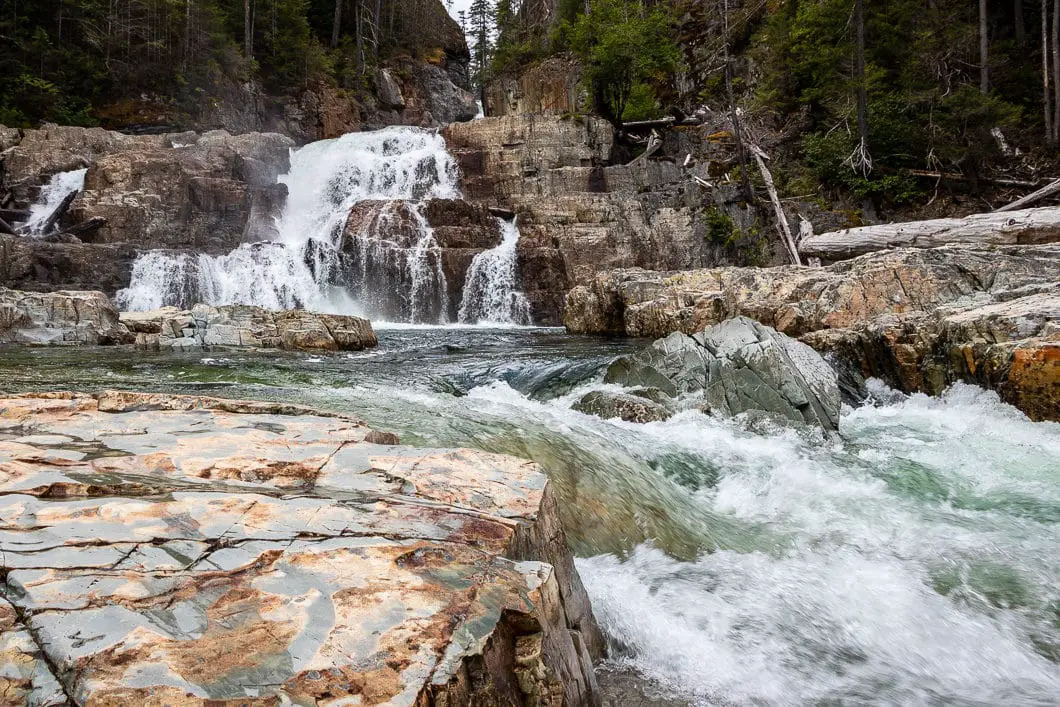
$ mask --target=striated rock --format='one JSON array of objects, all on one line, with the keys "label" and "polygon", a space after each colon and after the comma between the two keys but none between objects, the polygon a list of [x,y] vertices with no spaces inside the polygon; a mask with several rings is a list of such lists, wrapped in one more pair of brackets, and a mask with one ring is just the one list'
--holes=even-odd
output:
[{"label": "striated rock", "polygon": [[200,136],[195,144],[179,148],[129,149],[113,152],[97,159],[88,170],[84,190],[71,207],[70,215],[76,222],[102,216],[107,224],[91,236],[94,243],[129,242],[141,248],[192,248],[201,252],[224,253],[245,242],[275,238],[274,218],[281,212],[286,198],[286,185],[276,183],[277,176],[289,170],[289,153],[294,141],[278,134],[256,133],[234,136],[220,130]]},{"label": "striated rock", "polygon": [[486,112],[492,116],[500,116],[524,114],[573,114],[582,111],[589,98],[582,82],[582,69],[579,62],[569,55],[553,55],[520,72],[517,76],[507,75],[497,76],[486,84]]},{"label": "striated rock", "polygon": [[21,622],[13,606],[0,596],[0,695],[4,704],[13,706],[30,705],[34,707],[56,707],[69,704],[61,686],[43,657],[42,652],[33,637]]},{"label": "striated rock", "polygon": [[128,244],[51,243],[41,239],[0,234],[0,286],[18,290],[47,291],[94,289],[112,295],[129,284],[133,263],[137,256],[136,247]]},{"label": "striated rock", "polygon": [[641,386],[656,388],[673,397],[690,394],[702,396],[705,411],[727,417],[751,410],[765,411],[794,421],[815,424],[829,430],[838,430],[840,399],[836,375],[823,359],[807,345],[745,317],[736,317],[689,336],[677,331],[657,341],[639,353],[617,359],[608,369],[605,381],[630,387]]},{"label": "striated rock", "polygon": [[134,337],[120,321],[118,313],[109,299],[103,293],[95,291],[62,291],[51,293],[30,293],[0,288],[0,342],[38,345],[113,344],[131,343]]},{"label": "striated rock", "polygon": [[[960,247],[912,249],[875,253],[822,268],[717,269],[672,273],[622,270],[600,275],[591,285],[573,289],[566,299],[565,322],[572,332],[618,333],[639,336],[661,336],[676,331],[690,333],[737,315],[745,315],[805,341],[827,355],[840,366],[848,399],[856,397],[861,377],[876,376],[905,391],[939,392],[955,381],[973,382],[998,390],[1002,397],[1036,419],[1057,419],[1055,368],[1049,363],[1060,315],[1060,246],[1046,245],[977,250]],[[1041,366],[1026,365],[1040,356]]]},{"label": "striated rock", "polygon": [[669,419],[673,413],[666,405],[636,394],[615,393],[610,391],[591,391],[577,401],[571,408],[583,413],[600,417],[605,419],[618,418],[628,422],[644,423]]},{"label": "striated rock", "polygon": [[0,442],[0,544],[6,571],[0,580],[15,612],[0,603],[0,632],[5,660],[0,675],[5,697],[35,690],[40,704],[218,704],[321,704],[339,701],[364,704],[595,704],[599,699],[591,662],[603,649],[600,636],[558,522],[557,505],[544,476],[533,463],[470,450],[424,450],[372,444],[369,429],[357,420],[287,406],[125,392],[89,396],[61,393],[0,399],[0,426],[9,431]]},{"label": "striated rock", "polygon": [[376,346],[378,342],[370,322],[360,317],[309,312],[304,310],[274,311],[255,306],[241,305],[212,306],[199,304],[189,310],[179,310],[175,306],[144,312],[123,312],[120,319],[130,331],[136,332],[136,343],[139,348],[206,349],[217,347],[253,347],[298,350],[359,350]]},{"label": "striated rock", "polygon": [[660,269],[701,267],[716,261],[717,247],[707,237],[702,195],[683,168],[671,159],[638,160],[627,164],[609,164],[617,157],[613,129],[607,122],[594,117],[520,114],[450,125],[443,133],[461,171],[461,189],[469,200],[503,208],[517,215],[521,234],[518,251],[520,286],[529,301],[535,322],[559,324],[564,294],[574,285],[589,283],[602,270],[633,266]]}]

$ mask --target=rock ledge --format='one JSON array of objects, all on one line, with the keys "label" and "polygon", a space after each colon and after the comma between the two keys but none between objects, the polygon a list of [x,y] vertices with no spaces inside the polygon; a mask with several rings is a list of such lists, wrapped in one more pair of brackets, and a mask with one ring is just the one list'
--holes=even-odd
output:
[{"label": "rock ledge", "polygon": [[228,704],[470,704],[593,704],[599,702],[590,660],[602,651],[601,639],[558,523],[556,502],[541,471],[532,463],[470,450],[419,450],[371,443],[380,437],[354,418],[321,415],[293,406],[111,391],[97,396],[61,393],[0,398],[0,551],[4,558],[0,600],[0,693],[12,704]]}]

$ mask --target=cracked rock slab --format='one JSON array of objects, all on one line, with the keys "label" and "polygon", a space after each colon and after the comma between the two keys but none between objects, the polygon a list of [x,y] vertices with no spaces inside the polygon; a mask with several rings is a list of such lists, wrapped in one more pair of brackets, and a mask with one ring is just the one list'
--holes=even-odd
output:
[{"label": "cracked rock slab", "polygon": [[592,704],[598,700],[591,662],[602,642],[558,523],[556,504],[542,472],[532,463],[471,450],[426,450],[372,442],[382,437],[356,419],[286,405],[132,393],[26,395],[0,399],[0,554],[4,566],[0,615],[0,703],[16,705],[210,704],[235,699],[240,704],[462,704],[469,703]]}]

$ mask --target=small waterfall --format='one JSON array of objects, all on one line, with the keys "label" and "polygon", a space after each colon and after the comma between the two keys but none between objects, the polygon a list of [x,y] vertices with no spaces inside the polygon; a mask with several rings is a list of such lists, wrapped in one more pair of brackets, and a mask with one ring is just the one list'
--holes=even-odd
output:
[{"label": "small waterfall", "polygon": [[529,305],[523,293],[516,288],[517,245],[520,235],[516,222],[499,219],[502,231],[502,241],[498,246],[475,256],[468,270],[459,311],[459,321],[467,323],[482,323],[531,324]]},{"label": "small waterfall", "polygon": [[[119,293],[119,303],[129,309],[146,309],[170,304],[184,306],[200,301],[212,304],[244,303],[279,309],[301,307],[330,312],[355,313],[401,321],[443,323],[448,320],[448,287],[442,267],[441,253],[425,213],[427,199],[458,197],[457,167],[439,134],[414,128],[396,127],[312,143],[292,153],[290,172],[279,179],[288,186],[288,202],[278,225],[278,241],[244,245],[226,255],[216,256],[155,252],[143,254],[134,266],[131,286]],[[354,209],[377,212],[359,228],[346,226]]]},{"label": "small waterfall", "polygon": [[46,235],[43,230],[49,218],[69,195],[83,190],[87,169],[79,169],[54,174],[46,185],[41,188],[39,198],[30,208],[29,217],[20,229],[30,235]]}]

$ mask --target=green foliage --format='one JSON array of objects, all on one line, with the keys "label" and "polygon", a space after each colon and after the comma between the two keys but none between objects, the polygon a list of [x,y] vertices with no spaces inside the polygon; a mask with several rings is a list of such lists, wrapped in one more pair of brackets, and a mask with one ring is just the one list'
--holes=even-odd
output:
[{"label": "green foliage", "polygon": [[729,215],[717,207],[713,206],[705,211],[703,217],[707,240],[722,251],[728,261],[744,265],[763,266],[767,264],[769,259],[768,244],[761,234],[757,221],[748,229],[740,229]]},{"label": "green foliage", "polygon": [[633,113],[641,117],[653,117],[658,114],[654,85],[665,82],[681,63],[681,53],[675,41],[674,20],[664,4],[649,7],[643,0],[593,0],[590,14],[582,14],[574,21],[561,24],[560,35],[581,60],[585,68],[585,78],[591,88],[595,110],[613,122],[618,123],[625,118],[627,108],[633,101]]}]

